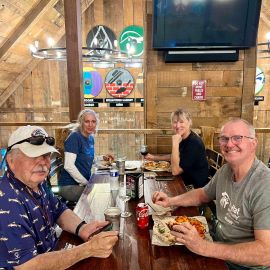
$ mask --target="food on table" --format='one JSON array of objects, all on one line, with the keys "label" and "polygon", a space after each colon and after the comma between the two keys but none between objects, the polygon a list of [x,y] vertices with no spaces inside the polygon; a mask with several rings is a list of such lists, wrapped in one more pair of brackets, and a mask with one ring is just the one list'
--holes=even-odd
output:
[{"label": "food on table", "polygon": [[189,222],[191,225],[195,227],[200,236],[200,237],[205,238],[205,234],[206,230],[205,226],[202,222],[197,219],[192,217],[182,216],[178,216],[168,222],[167,225],[171,230],[174,225],[178,225],[185,222]]},{"label": "food on table", "polygon": [[161,161],[157,162],[153,161],[146,161],[144,165],[144,168],[151,171],[168,171],[170,168],[170,163],[166,161]]},{"label": "food on table", "polygon": [[114,162],[114,157],[110,154],[105,155],[103,156],[103,160],[106,161],[111,164]]},{"label": "food on table", "polygon": [[105,169],[110,167],[114,161],[114,157],[112,155],[108,154],[101,157],[104,159],[100,161],[99,164],[99,169]]},{"label": "food on table", "polygon": [[176,242],[176,238],[170,233],[174,225],[178,225],[185,222],[189,222],[191,225],[195,227],[199,234],[203,239],[206,237],[206,229],[205,225],[201,221],[194,217],[180,216],[173,216],[171,217],[167,217],[164,219],[156,219],[154,223],[153,232],[158,239],[163,243],[166,245],[174,245]]},{"label": "food on table", "polygon": [[171,245],[175,244],[176,240],[176,239],[170,232],[170,230],[167,224],[165,223],[160,220],[155,222],[153,229],[154,234],[156,235],[158,239],[167,245]]}]

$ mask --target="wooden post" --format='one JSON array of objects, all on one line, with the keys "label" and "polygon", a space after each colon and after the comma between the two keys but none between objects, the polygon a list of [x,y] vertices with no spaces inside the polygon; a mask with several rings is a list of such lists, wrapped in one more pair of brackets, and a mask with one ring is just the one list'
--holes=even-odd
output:
[{"label": "wooden post", "polygon": [[83,97],[82,78],[82,43],[81,16],[81,7],[80,0],[64,0],[65,23],[66,37],[67,61],[67,71],[69,99],[69,111],[70,121],[76,120],[78,114],[84,107]]}]

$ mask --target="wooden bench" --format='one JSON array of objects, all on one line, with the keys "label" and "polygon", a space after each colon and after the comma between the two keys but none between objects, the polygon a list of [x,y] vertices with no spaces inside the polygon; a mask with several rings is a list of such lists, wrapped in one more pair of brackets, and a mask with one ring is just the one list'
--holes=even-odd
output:
[{"label": "wooden bench", "polygon": [[224,159],[221,153],[218,152],[212,149],[208,148],[206,148],[206,154],[208,162],[209,168],[209,172],[208,177],[210,181],[214,175],[219,168],[224,164]]}]

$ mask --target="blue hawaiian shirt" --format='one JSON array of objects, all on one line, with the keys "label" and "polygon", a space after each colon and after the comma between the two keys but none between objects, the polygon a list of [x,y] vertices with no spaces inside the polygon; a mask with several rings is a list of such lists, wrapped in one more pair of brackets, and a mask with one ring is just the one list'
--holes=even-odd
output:
[{"label": "blue hawaiian shirt", "polygon": [[54,229],[56,221],[67,208],[59,199],[55,197],[51,191],[49,190],[45,180],[39,187],[41,193],[36,193],[14,177],[12,173],[8,170],[4,176],[0,181],[0,261],[0,267],[9,267],[22,264],[31,259],[39,254],[53,250],[56,244],[56,234]]}]

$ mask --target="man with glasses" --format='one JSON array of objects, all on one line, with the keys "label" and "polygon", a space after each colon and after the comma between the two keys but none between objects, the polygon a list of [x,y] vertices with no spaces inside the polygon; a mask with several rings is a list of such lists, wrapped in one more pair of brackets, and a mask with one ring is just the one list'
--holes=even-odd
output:
[{"label": "man with glasses", "polygon": [[[0,181],[0,269],[65,269],[81,260],[92,256],[105,258],[111,254],[113,247],[117,240],[117,232],[103,232],[92,237],[89,237],[97,230],[105,226],[109,222],[103,221],[95,221],[89,224],[82,220],[56,198],[48,188],[45,180],[49,172],[50,166],[50,157],[52,153],[58,152],[54,147],[54,138],[49,136],[43,128],[36,126],[25,126],[17,129],[11,136],[8,143],[7,153],[6,157],[8,168],[4,176]],[[62,229],[75,234],[86,242],[74,248],[57,251],[53,251],[57,241],[55,229],[57,223]]]},{"label": "man with glasses", "polygon": [[253,126],[243,119],[233,119],[226,123],[221,129],[219,141],[221,151],[227,163],[217,172],[213,178],[206,186],[175,197],[169,197],[165,194],[161,192],[155,192],[153,195],[154,202],[165,207],[174,205],[179,206],[186,206],[199,205],[216,199],[217,215],[218,221],[215,234],[215,242],[210,242],[200,238],[195,228],[189,224],[177,225],[173,226],[172,234],[176,237],[177,241],[185,244],[187,248],[196,253],[201,255],[225,260],[227,262],[229,269],[237,270],[252,269],[270,269],[270,171],[265,164],[256,158],[256,151],[257,141]]}]

